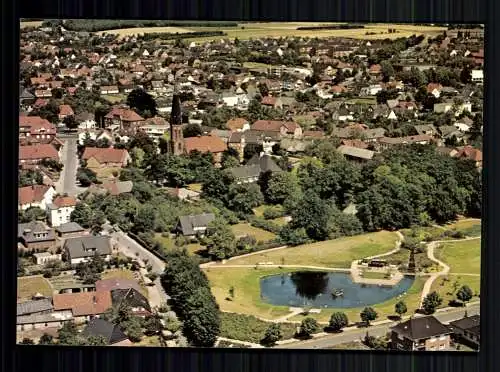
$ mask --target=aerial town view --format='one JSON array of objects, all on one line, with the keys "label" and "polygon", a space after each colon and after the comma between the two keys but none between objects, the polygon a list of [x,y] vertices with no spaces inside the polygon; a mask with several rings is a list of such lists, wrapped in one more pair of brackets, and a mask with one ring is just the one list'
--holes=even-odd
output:
[{"label": "aerial town view", "polygon": [[17,343],[27,345],[115,346],[462,351],[477,351],[480,347],[480,254],[481,242],[484,31],[482,25],[378,24],[136,20],[25,20],[20,25],[19,138],[17,304]]}]

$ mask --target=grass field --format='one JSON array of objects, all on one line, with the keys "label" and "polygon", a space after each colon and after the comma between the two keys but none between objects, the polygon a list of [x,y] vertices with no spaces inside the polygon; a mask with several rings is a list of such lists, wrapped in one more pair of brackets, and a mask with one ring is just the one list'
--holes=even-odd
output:
[{"label": "grass field", "polygon": [[101,279],[105,280],[106,279],[120,279],[135,280],[134,276],[134,272],[130,271],[131,270],[113,269],[109,269],[111,270],[107,270],[101,274]]},{"label": "grass field", "polygon": [[126,100],[126,96],[124,95],[103,95],[102,97],[108,101],[113,104],[116,103],[118,103]]},{"label": "grass field", "polygon": [[169,250],[174,248],[175,246],[174,241],[172,238],[163,236],[162,235],[161,233],[156,233],[155,235],[155,239],[161,243],[162,243],[165,249]]},{"label": "grass field", "polygon": [[450,266],[450,273],[463,273],[480,274],[480,250],[481,248],[480,239],[476,239],[472,240],[468,240],[459,242],[443,243],[439,247],[435,249],[435,256]]},{"label": "grass field", "polygon": [[106,167],[104,168],[94,169],[92,170],[96,172],[96,175],[99,180],[104,181],[114,178],[114,175],[115,171],[118,175],[122,169],[118,167]]},{"label": "grass field", "polygon": [[[221,268],[217,269],[207,268],[203,270],[210,281],[212,293],[216,298],[221,310],[258,316],[268,319],[271,319],[288,314],[289,306],[275,306],[267,304],[261,301],[260,296],[260,278],[264,276],[293,271],[291,270],[272,268],[261,268],[257,269],[249,268]],[[229,295],[229,291],[230,287],[234,287],[234,297],[231,301],[226,299]]]},{"label": "grass field", "polygon": [[481,234],[481,221],[479,220],[461,220],[463,221],[458,221],[454,223],[445,226],[449,229],[454,229],[462,232],[466,235],[472,237],[480,236]]},{"label": "grass field", "polygon": [[373,233],[310,244],[298,246],[276,251],[262,253],[246,257],[232,259],[232,264],[255,264],[261,262],[271,262],[280,263],[283,256],[285,259],[285,264],[290,265],[319,266],[330,267],[349,268],[353,260],[359,259],[393,250],[397,237],[395,233],[384,231]]},{"label": "grass field", "polygon": [[190,191],[201,192],[202,190],[202,184],[189,184],[187,187],[187,189],[192,190]]},{"label": "grass field", "polygon": [[255,216],[259,217],[263,217],[263,214],[266,209],[267,208],[270,206],[266,205],[261,205],[261,206],[254,208],[253,207],[253,211],[255,215]]},{"label": "grass field", "polygon": [[43,21],[23,21],[25,22],[20,22],[20,28],[33,27],[40,27],[42,25]]},{"label": "grass field", "polygon": [[153,347],[157,347],[162,346],[160,340],[159,336],[143,336],[140,342],[136,343],[134,343],[134,346],[140,346]]},{"label": "grass field", "polygon": [[[263,338],[267,329],[272,324],[261,320],[252,316],[229,313],[221,313],[221,332],[220,336],[222,337],[244,341],[248,342],[259,343]],[[281,323],[281,328],[283,335],[283,339],[289,339],[293,337],[296,331],[297,325],[292,323]]]},{"label": "grass field", "polygon": [[51,284],[55,291],[59,292],[61,289],[68,288],[73,286],[77,287],[84,284],[83,283],[83,282],[76,277],[72,275],[58,275],[60,276],[56,276],[49,279],[50,284]]},{"label": "grass field", "polygon": [[252,62],[244,62],[243,65],[243,67],[251,69],[252,68],[267,68],[272,66],[264,63]]},{"label": "grass field", "polygon": [[453,275],[449,275],[446,277],[441,277],[435,280],[431,288],[431,291],[437,291],[441,295],[443,299],[443,303],[440,307],[448,307],[451,300],[456,300],[456,293],[461,286],[466,285],[470,287],[474,294],[474,296],[470,301],[475,301],[479,300],[479,297],[475,295],[480,295],[480,276]]},{"label": "grass field", "polygon": [[363,273],[362,277],[366,279],[387,279],[387,272],[373,271],[368,270],[364,270]]},{"label": "grass field", "polygon": [[276,235],[272,233],[262,229],[254,227],[247,223],[239,223],[230,227],[237,238],[241,236],[247,235],[252,236],[258,241],[266,242],[275,239]]},{"label": "grass field", "polygon": [[180,33],[178,34],[192,32],[189,28],[173,27],[146,27],[142,28],[127,28],[121,29],[107,30],[96,32],[101,35],[104,33],[117,35],[122,38],[127,36],[136,35],[141,35],[149,33]]},{"label": "grass field", "polygon": [[53,290],[48,280],[40,276],[35,276],[31,277],[21,277],[17,278],[17,294],[18,300],[24,301],[31,299],[32,296],[39,293],[45,296],[52,296]]}]

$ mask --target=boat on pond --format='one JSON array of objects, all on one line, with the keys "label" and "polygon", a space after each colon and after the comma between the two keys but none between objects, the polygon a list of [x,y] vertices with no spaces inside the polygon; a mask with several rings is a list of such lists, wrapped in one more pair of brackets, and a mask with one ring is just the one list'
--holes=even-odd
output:
[{"label": "boat on pond", "polygon": [[336,298],[339,297],[343,296],[344,295],[344,291],[341,289],[334,289],[336,288],[332,289],[331,293],[332,297]]}]

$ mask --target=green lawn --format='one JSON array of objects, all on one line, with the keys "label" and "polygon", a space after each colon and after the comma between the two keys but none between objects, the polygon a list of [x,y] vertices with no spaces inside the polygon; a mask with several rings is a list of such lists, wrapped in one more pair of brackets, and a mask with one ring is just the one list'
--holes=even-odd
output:
[{"label": "green lawn", "polygon": [[393,249],[398,238],[396,233],[383,231],[374,233],[360,235],[310,244],[287,248],[287,249],[261,253],[246,257],[236,258],[231,262],[235,264],[255,264],[261,262],[268,262],[281,263],[281,259],[285,258],[285,264],[290,265],[319,266],[345,268],[350,268],[352,261],[358,259],[378,254],[384,253]]},{"label": "green lawn", "polygon": [[286,217],[278,217],[280,218],[272,219],[271,221],[276,224],[280,226],[284,226],[288,224],[287,219],[286,221]]},{"label": "green lawn", "polygon": [[[258,343],[263,339],[267,328],[273,323],[266,322],[252,316],[230,313],[221,313],[221,332],[220,336],[227,338],[249,342]],[[292,323],[281,323],[281,328],[283,335],[283,339],[291,339],[295,334],[297,325]]]},{"label": "green lawn", "polygon": [[116,95],[103,95],[102,97],[108,101],[113,104],[121,102],[126,100],[126,96],[122,94],[118,94]]},{"label": "green lawn", "polygon": [[[260,296],[260,278],[267,275],[271,275],[286,272],[290,272],[295,270],[290,270],[274,268],[261,268],[257,269],[251,268],[205,268],[204,271],[210,282],[212,292],[222,310],[232,312],[259,316],[268,319],[273,319],[288,314],[289,306],[275,306],[262,302]],[[229,288],[234,287],[234,298],[231,300],[225,300],[229,295]]]},{"label": "green lawn", "polygon": [[441,243],[439,247],[435,249],[435,256],[450,266],[450,273],[465,273],[480,274],[480,261],[481,239],[475,239],[473,240],[467,240],[459,242]]},{"label": "green lawn", "polygon": [[162,234],[161,233],[157,233],[156,235],[155,233],[155,238],[158,242],[162,243],[164,247],[166,250],[170,250],[174,248],[175,246],[174,240],[171,238],[166,236],[162,236]]},{"label": "green lawn", "polygon": [[276,235],[272,233],[262,229],[251,226],[249,223],[239,223],[231,226],[231,228],[236,237],[247,235],[252,236],[258,241],[266,242],[275,239]]},{"label": "green lawn", "polygon": [[478,220],[466,220],[458,221],[454,223],[445,226],[448,228],[463,232],[466,236],[473,237],[481,236],[481,222],[478,218]]},{"label": "green lawn", "polygon": [[48,280],[40,276],[34,276],[30,277],[21,277],[17,278],[17,294],[18,300],[24,301],[31,299],[32,296],[39,293],[45,296],[52,296],[53,290]]},{"label": "green lawn", "polygon": [[456,299],[456,293],[461,286],[466,285],[470,287],[474,294],[474,296],[470,301],[475,301],[479,300],[479,296],[475,296],[480,294],[480,276],[453,275],[453,274],[446,277],[440,277],[435,280],[432,286],[431,290],[436,291],[441,295],[443,299],[443,304],[439,307],[447,307],[450,301]]},{"label": "green lawn", "polygon": [[261,206],[254,208],[253,207],[253,211],[255,215],[255,216],[259,217],[263,217],[263,214],[266,209],[267,208],[270,206],[266,205],[261,205]]},{"label": "green lawn", "polygon": [[200,193],[202,190],[202,184],[189,184],[188,186],[187,184],[187,189],[192,191]]},{"label": "green lawn", "polygon": [[387,272],[373,271],[368,270],[364,270],[363,273],[362,277],[366,279],[387,279]]},{"label": "green lawn", "polygon": [[268,68],[272,66],[264,63],[252,62],[244,62],[243,65],[243,67],[251,69],[252,68]]},{"label": "green lawn", "polygon": [[[427,238],[431,238],[434,240],[442,239],[444,233],[447,229],[444,227],[440,228],[440,227],[431,226],[429,227],[417,227],[413,229],[402,229],[400,232],[406,237],[410,237],[415,238],[422,241]],[[412,236],[416,233],[416,237]]]}]

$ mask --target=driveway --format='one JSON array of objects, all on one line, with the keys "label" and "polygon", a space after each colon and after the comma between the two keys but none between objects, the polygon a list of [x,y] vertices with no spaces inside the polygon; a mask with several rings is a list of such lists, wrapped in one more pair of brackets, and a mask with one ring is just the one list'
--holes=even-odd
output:
[{"label": "driveway", "polygon": [[84,191],[85,188],[78,187],[76,177],[79,164],[77,152],[77,137],[66,137],[63,140],[64,144],[61,151],[61,160],[63,167],[60,178],[56,184],[56,191],[61,194],[65,193],[71,196],[75,196]]}]

